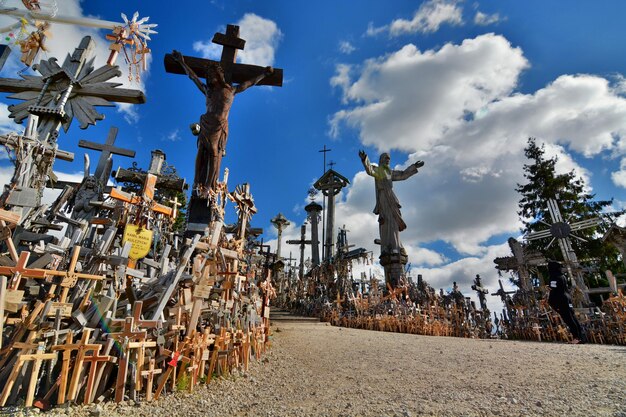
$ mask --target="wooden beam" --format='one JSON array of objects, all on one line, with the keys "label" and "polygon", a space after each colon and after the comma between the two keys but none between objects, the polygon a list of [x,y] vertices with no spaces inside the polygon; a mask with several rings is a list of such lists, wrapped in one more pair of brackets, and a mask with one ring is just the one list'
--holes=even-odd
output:
[{"label": "wooden beam", "polygon": [[[102,98],[108,101],[135,104],[142,104],[146,102],[146,98],[143,92],[139,90],[119,88],[115,88],[121,83],[104,82],[106,83],[89,84],[81,86],[76,85],[72,94]],[[43,79],[38,77],[29,77],[24,79],[0,78],[0,91],[7,93],[17,93],[43,90],[44,84]]]},{"label": "wooden beam", "polygon": [[[235,83],[240,83],[248,80],[265,71],[265,67],[239,63],[232,66],[232,81]],[[188,66],[194,70],[200,77],[207,73],[207,68],[210,63],[219,64],[219,62],[190,56],[183,56],[184,59]],[[279,68],[274,68],[274,72],[257,83],[259,85],[282,86],[283,82],[283,70]],[[165,70],[169,73],[186,75],[181,65],[175,60],[171,54],[166,54],[164,60]],[[2,79],[0,79],[1,86]]]}]

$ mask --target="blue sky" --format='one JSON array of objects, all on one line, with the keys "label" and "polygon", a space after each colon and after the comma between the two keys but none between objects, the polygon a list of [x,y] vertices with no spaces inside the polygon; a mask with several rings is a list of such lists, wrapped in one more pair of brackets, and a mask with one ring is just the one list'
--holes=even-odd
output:
[{"label": "blue sky", "polygon": [[[364,174],[357,153],[364,148],[375,162],[381,151],[391,151],[392,164],[402,167],[421,158],[426,164],[417,176],[395,186],[409,228],[400,235],[410,257],[413,274],[421,273],[435,288],[450,288],[454,279],[468,296],[470,283],[477,272],[494,292],[498,281],[492,258],[509,254],[506,238],[520,235],[515,184],[521,181],[525,141],[530,135],[545,143],[549,154],[560,156],[560,170],[576,169],[599,198],[615,198],[615,208],[624,207],[626,180],[626,92],[623,18],[626,6],[623,1],[423,1],[334,1],[298,2],[292,1],[114,2],[65,0],[59,3],[59,14],[96,17],[116,21],[122,12],[130,16],[136,11],[159,25],[151,43],[152,58],[139,86],[146,91],[147,104],[103,111],[107,118],[83,132],[76,123],[59,139],[60,148],[77,153],[75,163],[58,162],[54,171],[71,176],[81,175],[83,150],[76,146],[79,139],[103,141],[110,126],[120,127],[117,145],[137,150],[137,163],[146,168],[152,148],[165,150],[168,161],[191,183],[196,146],[188,127],[205,111],[204,98],[186,76],[165,74],[162,56],[176,48],[186,55],[211,56],[210,39],[228,24],[239,24],[247,47],[240,55],[243,62],[284,68],[284,84],[282,88],[255,87],[236,97],[230,116],[230,134],[223,166],[230,169],[230,187],[249,181],[259,212],[251,223],[266,230],[265,241],[276,239],[269,220],[281,211],[291,222],[284,239],[297,238],[303,221],[308,189],[323,172],[321,148],[326,144],[335,169],[352,181],[339,200],[336,225],[350,229],[349,242],[377,252],[372,179]],[[106,60],[108,44],[104,40],[104,31],[55,24],[47,58],[71,52],[85,33],[96,36],[101,64]],[[13,54],[0,76],[17,78],[18,54]],[[0,124],[5,129],[15,129],[3,104],[0,108]],[[117,157],[113,165],[127,167],[133,161]],[[5,182],[10,173],[5,160],[0,175]]]}]

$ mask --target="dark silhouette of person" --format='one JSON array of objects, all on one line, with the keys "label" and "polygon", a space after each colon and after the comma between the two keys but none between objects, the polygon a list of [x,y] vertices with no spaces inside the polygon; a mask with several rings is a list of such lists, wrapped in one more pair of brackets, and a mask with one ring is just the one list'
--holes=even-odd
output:
[{"label": "dark silhouette of person", "polygon": [[549,305],[560,315],[572,334],[574,340],[570,343],[584,343],[585,341],[582,328],[574,313],[571,302],[571,297],[568,290],[567,280],[560,263],[555,261],[548,261],[549,285],[550,291],[548,299]]}]

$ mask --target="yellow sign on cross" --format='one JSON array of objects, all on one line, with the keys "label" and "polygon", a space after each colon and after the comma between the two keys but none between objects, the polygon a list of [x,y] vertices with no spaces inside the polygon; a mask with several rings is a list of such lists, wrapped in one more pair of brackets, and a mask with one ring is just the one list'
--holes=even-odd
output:
[{"label": "yellow sign on cross", "polygon": [[130,242],[132,246],[129,255],[129,259],[137,260],[145,257],[149,252],[152,244],[153,232],[145,227],[140,227],[139,225],[127,224],[125,227],[123,237],[123,243]]}]

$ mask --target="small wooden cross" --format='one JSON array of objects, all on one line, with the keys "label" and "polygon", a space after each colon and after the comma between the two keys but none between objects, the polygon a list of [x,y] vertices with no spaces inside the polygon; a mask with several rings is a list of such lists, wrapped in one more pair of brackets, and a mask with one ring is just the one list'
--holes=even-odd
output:
[{"label": "small wooden cross", "polygon": [[[191,340],[187,337],[180,347],[179,345],[174,351],[163,348],[161,349],[161,353],[169,356],[172,358],[167,363],[168,367],[165,373],[161,377],[156,391],[154,395],[154,400],[158,399],[165,385],[176,369],[179,362],[186,364],[190,363],[193,360],[185,354],[190,351],[189,341]],[[175,385],[175,379],[172,384]]]},{"label": "small wooden cross", "polygon": [[145,330],[137,331],[134,330],[134,321],[133,317],[126,317],[124,327],[122,332],[110,333],[109,337],[117,341],[119,344],[120,355],[118,365],[118,372],[115,387],[115,402],[123,402],[128,369],[128,361],[131,347],[130,344],[132,342],[145,340],[147,336],[147,332]]},{"label": "small wooden cross", "polygon": [[84,362],[89,363],[89,370],[87,383],[84,396],[83,404],[86,405],[92,402],[92,397],[95,391],[94,387],[96,380],[96,374],[98,370],[100,363],[105,364],[105,363],[116,362],[117,358],[113,356],[106,354],[100,354],[100,350],[94,350],[92,355],[84,357]]},{"label": "small wooden cross", "polygon": [[148,173],[144,183],[141,196],[136,196],[130,193],[127,193],[115,188],[111,190],[110,197],[120,201],[122,201],[132,205],[138,206],[142,204],[146,204],[149,210],[157,213],[164,214],[172,217],[173,209],[158,203],[154,202],[155,188],[157,177],[156,175]]},{"label": "small wooden cross", "polygon": [[[14,366],[11,373],[8,378],[1,394],[0,395],[0,407],[4,407],[9,396],[12,388],[21,370],[21,366]],[[38,347],[38,345],[33,343],[37,332],[31,332],[28,336],[26,342],[17,342],[12,344],[9,350],[16,349],[20,349],[19,356],[17,357],[27,354]],[[10,355],[5,354],[4,358],[0,367],[9,359]]]},{"label": "small wooden cross", "polygon": [[82,337],[79,343],[76,344],[77,355],[74,361],[74,366],[69,388],[67,399],[71,402],[77,398],[79,382],[80,382],[81,376],[83,369],[83,365],[87,352],[91,351],[94,354],[98,354],[103,346],[99,344],[87,344],[91,336],[91,329],[83,329]]},{"label": "small wooden cross", "polygon": [[155,358],[150,358],[148,370],[140,371],[140,375],[147,378],[146,389],[146,401],[152,401],[153,397],[152,388],[153,388],[154,376],[162,373],[162,369],[155,369]]},{"label": "small wooden cross", "polygon": [[76,272],[76,267],[81,247],[76,245],[73,249],[71,260],[67,271],[45,270],[46,275],[57,276],[63,277],[63,278],[60,284],[63,289],[58,302],[65,303],[69,292],[69,289],[75,286],[79,279],[102,280],[106,278],[105,276],[81,273]]},{"label": "small wooden cross", "polygon": [[35,278],[46,278],[46,271],[42,269],[28,269],[27,264],[31,253],[27,251],[22,251],[19,256],[19,258],[15,266],[11,267],[7,266],[0,266],[0,275],[12,276],[8,289],[17,290],[19,286],[22,277]]},{"label": "small wooden cross", "polygon": [[[32,407],[34,398],[35,389],[37,384],[38,378],[42,363],[44,361],[55,359],[57,355],[56,353],[45,353],[45,343],[41,342],[38,345],[36,353],[32,354],[22,354],[18,357],[18,361],[14,368],[21,369],[25,362],[30,361],[34,361],[30,377],[25,403],[25,407]],[[14,381],[9,380],[6,384],[12,386]],[[3,397],[2,405],[4,406],[5,401]]]},{"label": "small wooden cross", "polygon": [[136,366],[137,370],[135,378],[135,390],[140,391],[142,388],[142,384],[141,371],[145,363],[145,349],[151,347],[153,348],[157,346],[156,341],[151,341],[142,340],[135,342],[128,342],[128,349],[138,349],[137,355]]},{"label": "small wooden cross", "polygon": [[342,308],[342,303],[345,302],[345,297],[343,298],[342,299],[338,290],[337,292],[336,298],[335,302],[337,309],[341,310]]}]

